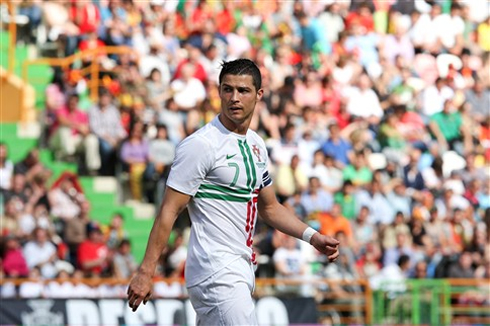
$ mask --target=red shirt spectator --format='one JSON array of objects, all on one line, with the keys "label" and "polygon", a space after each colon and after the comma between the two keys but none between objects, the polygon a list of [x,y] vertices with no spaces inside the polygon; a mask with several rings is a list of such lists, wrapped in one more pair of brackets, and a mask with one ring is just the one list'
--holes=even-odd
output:
[{"label": "red shirt spectator", "polygon": [[89,224],[88,229],[88,239],[81,243],[78,248],[77,255],[77,260],[78,267],[88,274],[100,275],[109,266],[107,261],[109,250],[104,242],[104,238],[102,232],[98,226],[94,224]]},{"label": "red shirt spectator", "polygon": [[229,8],[232,3],[233,2],[226,2],[225,7],[225,8],[216,15],[216,28],[217,32],[223,35],[226,35],[232,32],[235,25],[235,21],[231,8]]},{"label": "red shirt spectator", "polygon": [[356,12],[352,12],[348,14],[345,20],[345,30],[350,30],[351,26],[357,23],[364,27],[368,33],[374,31],[374,21],[373,16],[368,5],[361,4]]},{"label": "red shirt spectator", "polygon": [[100,13],[98,7],[94,4],[90,2],[81,1],[73,2],[69,12],[70,18],[79,28],[81,35],[97,31],[98,26],[100,26],[101,19],[100,18]]},{"label": "red shirt spectator", "polygon": [[182,72],[181,74],[182,67],[186,65],[188,63],[192,63],[194,66],[194,73],[193,77],[200,80],[204,84],[207,78],[207,74],[202,64],[198,63],[194,63],[187,59],[182,61],[178,64],[174,77],[174,80],[178,79],[182,77]]}]

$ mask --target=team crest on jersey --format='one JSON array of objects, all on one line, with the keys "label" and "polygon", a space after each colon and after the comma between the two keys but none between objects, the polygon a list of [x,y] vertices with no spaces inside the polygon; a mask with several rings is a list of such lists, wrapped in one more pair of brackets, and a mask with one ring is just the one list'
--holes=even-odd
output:
[{"label": "team crest on jersey", "polygon": [[257,157],[258,161],[258,162],[262,162],[260,153],[260,149],[256,146],[258,145],[253,145],[252,148],[252,150],[255,156]]},{"label": "team crest on jersey", "polygon": [[262,167],[266,166],[265,165],[265,162],[262,162],[262,159],[260,150],[258,146],[256,145],[252,145],[252,151],[257,158],[258,162],[256,162],[257,166]]}]

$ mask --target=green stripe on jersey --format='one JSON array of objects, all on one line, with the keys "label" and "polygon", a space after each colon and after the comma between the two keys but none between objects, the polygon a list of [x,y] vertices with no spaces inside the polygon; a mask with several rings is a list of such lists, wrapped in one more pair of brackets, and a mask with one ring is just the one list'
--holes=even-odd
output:
[{"label": "green stripe on jersey", "polygon": [[246,168],[247,182],[247,186],[252,192],[253,188],[251,186],[251,182],[250,167],[248,163],[247,156],[245,149],[244,142],[243,142],[240,140],[238,140],[240,151],[241,151],[244,162],[245,168]]},{"label": "green stripe on jersey", "polygon": [[256,184],[257,180],[255,165],[254,163],[252,154],[249,146],[247,142],[245,140],[244,145],[245,149],[246,148],[248,155],[251,167],[252,173],[252,181],[251,188],[252,190],[255,189]]},{"label": "green stripe on jersey", "polygon": [[220,200],[236,202],[246,202],[250,201],[250,197],[240,197],[231,195],[219,194],[203,192],[198,191],[195,196],[195,198],[203,198]]},{"label": "green stripe on jersey", "polygon": [[198,188],[201,190],[214,190],[222,192],[228,195],[250,195],[250,191],[247,189],[242,189],[229,187],[225,186],[218,185],[204,184],[200,184],[202,185]]}]

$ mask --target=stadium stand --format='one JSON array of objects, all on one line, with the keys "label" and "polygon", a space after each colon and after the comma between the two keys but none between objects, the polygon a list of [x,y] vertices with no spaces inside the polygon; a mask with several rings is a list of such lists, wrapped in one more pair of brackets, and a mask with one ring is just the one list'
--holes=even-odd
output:
[{"label": "stadium stand", "polygon": [[[43,263],[31,267],[23,252],[28,243],[35,246],[37,228],[46,229],[57,254],[52,258],[61,284],[67,276],[75,286],[81,276],[88,297],[122,297],[125,280],[116,279],[115,255],[130,263],[117,267],[130,271],[141,260],[177,143],[216,116],[220,109],[217,82],[220,61],[242,57],[254,59],[262,72],[266,95],[257,106],[252,128],[264,136],[271,160],[269,167],[278,198],[308,224],[341,240],[341,259],[332,265],[306,245],[297,243],[301,259],[289,261],[299,278],[289,280],[276,269],[274,254],[285,239],[259,220],[254,242],[259,258],[257,298],[269,295],[315,298],[319,322],[338,324],[490,324],[490,240],[490,5],[488,1],[434,0],[205,1],[125,0],[91,1],[22,1],[0,3],[0,62],[2,90],[10,75],[33,89],[35,96],[8,107],[3,104],[0,128],[1,297],[58,297],[43,288],[54,279],[40,279]],[[186,298],[181,279],[167,279],[181,274],[174,261],[183,262],[190,222],[184,212],[177,222],[167,251],[163,253],[158,270],[159,293],[173,293],[175,297]],[[95,268],[86,269],[76,248],[82,245],[103,251]],[[15,266],[26,266],[32,282],[19,291],[24,281]],[[136,130],[143,134],[130,147],[127,139]],[[118,246],[129,239],[130,253],[123,253]],[[2,103],[10,95],[2,92]]]}]

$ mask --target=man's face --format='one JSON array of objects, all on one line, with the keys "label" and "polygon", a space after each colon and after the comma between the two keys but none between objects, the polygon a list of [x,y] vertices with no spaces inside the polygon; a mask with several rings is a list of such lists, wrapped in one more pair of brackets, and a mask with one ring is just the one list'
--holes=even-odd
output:
[{"label": "man's face", "polygon": [[228,74],[223,77],[219,91],[221,102],[221,108],[224,118],[236,124],[240,124],[248,120],[251,120],[256,103],[262,98],[263,91],[262,89],[256,90],[256,89],[253,83],[253,77],[250,75],[232,75]]},{"label": "man's face", "polygon": [[75,111],[77,109],[78,105],[78,98],[76,97],[71,97],[68,102],[68,109],[71,111]]}]

